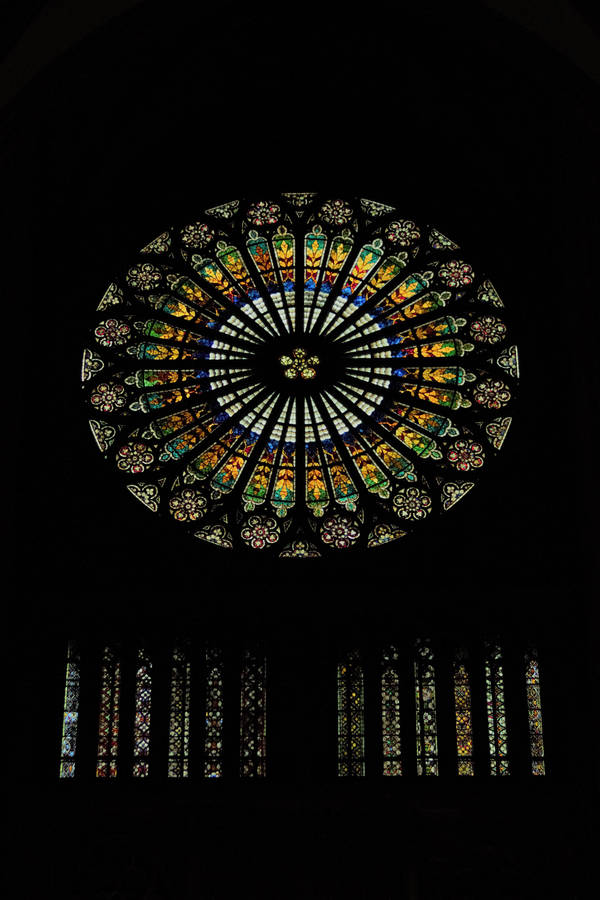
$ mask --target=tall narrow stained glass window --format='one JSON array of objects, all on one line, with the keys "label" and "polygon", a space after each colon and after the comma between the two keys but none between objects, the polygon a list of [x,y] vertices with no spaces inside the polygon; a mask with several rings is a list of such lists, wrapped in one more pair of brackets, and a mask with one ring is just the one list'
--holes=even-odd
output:
[{"label": "tall narrow stained glass window", "polygon": [[189,772],[190,711],[191,697],[191,664],[185,648],[177,646],[173,652],[171,667],[169,727],[168,762],[168,777],[179,778],[188,776]]},{"label": "tall narrow stained glass window", "polygon": [[414,663],[415,685],[417,775],[438,775],[438,757],[434,653],[428,641],[417,640],[415,644],[415,659]]},{"label": "tall narrow stained glass window", "polygon": [[501,450],[510,427],[519,379],[518,353],[503,300],[485,272],[472,265],[465,250],[430,224],[406,218],[401,209],[357,196],[339,197],[314,193],[284,193],[263,197],[246,197],[199,211],[197,217],[170,225],[142,248],[107,286],[87,335],[81,374],[84,399],[93,440],[125,490],[159,518],[168,519],[197,542],[286,558],[308,558],[383,546],[443,515],[475,488]]},{"label": "tall narrow stained glass window", "polygon": [[364,704],[364,694],[363,671],[358,651],[354,650],[349,652],[337,668],[338,733],[338,776],[365,776]]},{"label": "tall narrow stained glass window", "polygon": [[381,693],[382,733],[383,755],[383,776],[397,776],[402,774],[401,745],[400,716],[400,677],[398,669],[399,653],[396,647],[391,646],[385,649],[382,654]]},{"label": "tall narrow stained glass window", "polygon": [[504,681],[501,649],[498,644],[486,642],[485,673],[489,748],[490,762],[490,775],[510,775],[510,769],[508,753]]},{"label": "tall narrow stained glass window", "polygon": [[223,777],[224,745],[223,739],[224,713],[224,670],[222,652],[219,648],[207,648],[205,658],[205,726],[204,749],[204,776],[208,778]]},{"label": "tall narrow stained glass window", "polygon": [[63,711],[60,761],[59,777],[63,778],[75,776],[75,762],[79,707],[80,683],[80,655],[73,642],[68,642]]},{"label": "tall narrow stained glass window", "polygon": [[472,706],[467,654],[464,649],[460,649],[456,654],[453,664],[457,751],[457,769],[458,775],[474,775],[473,760],[473,734],[471,710]]},{"label": "tall narrow stained glass window", "polygon": [[103,651],[101,675],[101,684],[96,777],[116,777],[118,768],[119,718],[121,675],[121,665],[114,648],[107,646]]},{"label": "tall narrow stained glass window", "polygon": [[544,745],[542,719],[539,663],[536,648],[530,648],[525,655],[525,669],[529,733],[529,745],[531,764],[531,771],[533,775],[545,775]]},{"label": "tall narrow stained glass window", "polygon": [[266,657],[256,652],[248,650],[244,652],[241,674],[240,722],[240,775],[249,777],[266,775]]},{"label": "tall narrow stained glass window", "polygon": [[147,777],[149,773],[151,708],[152,676],[152,662],[146,650],[138,648],[137,655],[137,666],[135,684],[135,705],[133,763],[133,776],[138,777]]}]

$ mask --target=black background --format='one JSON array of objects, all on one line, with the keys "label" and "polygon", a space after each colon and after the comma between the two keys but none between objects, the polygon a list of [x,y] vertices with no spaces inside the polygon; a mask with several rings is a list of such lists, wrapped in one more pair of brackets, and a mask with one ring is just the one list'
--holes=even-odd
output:
[{"label": "black background", "polygon": [[[5,309],[12,314],[4,347],[18,346],[17,358],[5,373],[17,405],[6,432],[13,574],[7,606],[18,611],[20,712],[12,766],[18,772],[17,833],[23,840],[22,874],[33,851],[42,855],[24,896],[40,897],[61,889],[60,861],[77,849],[79,875],[62,896],[102,896],[99,872],[115,817],[130,818],[121,844],[142,847],[135,814],[178,823],[143,839],[163,847],[162,896],[205,896],[236,895],[227,880],[208,880],[195,849],[197,840],[227,870],[232,856],[250,896],[396,896],[394,884],[409,897],[517,896],[531,874],[521,832],[510,840],[512,823],[528,814],[539,845],[554,860],[545,889],[578,899],[591,887],[588,838],[596,815],[598,733],[595,715],[596,589],[597,250],[598,89],[594,82],[540,39],[479,4],[309,8],[191,6],[145,2],[99,27],[44,69],[4,110],[5,184],[11,240],[5,247]],[[520,349],[522,385],[518,410],[496,470],[448,515],[400,545],[328,560],[268,560],[229,556],[164,528],[111,478],[91,438],[81,400],[79,369],[85,331],[111,276],[172,221],[195,220],[198,211],[248,192],[312,190],[361,196],[395,205],[410,217],[435,224],[487,272],[505,301]],[[333,794],[321,786],[303,806],[292,784],[263,800],[234,787],[220,805],[199,795],[193,803],[208,812],[199,825],[183,795],[126,797],[66,794],[54,779],[64,638],[76,633],[171,635],[209,627],[231,636],[260,635],[306,666],[318,645],[324,658],[340,636],[480,631],[533,636],[544,644],[556,687],[549,716],[554,736],[554,773],[541,788],[503,784],[481,800],[481,819],[444,786],[422,787],[439,815],[422,818],[423,792],[390,807],[379,795]],[[434,863],[435,852],[463,829],[470,842],[474,870],[465,877],[457,862]],[[491,827],[484,811],[505,809],[492,853],[479,835]],[[395,822],[369,856],[369,821]],[[251,855],[242,828],[230,829],[231,815],[255,834]],[[420,875],[409,874],[418,845]],[[59,820],[62,838],[46,839]],[[256,835],[270,835],[271,851]]]}]

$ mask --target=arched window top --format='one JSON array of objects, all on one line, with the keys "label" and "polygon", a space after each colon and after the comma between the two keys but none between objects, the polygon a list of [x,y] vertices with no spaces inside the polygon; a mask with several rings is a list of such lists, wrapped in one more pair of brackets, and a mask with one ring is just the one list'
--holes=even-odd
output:
[{"label": "arched window top", "polygon": [[180,529],[214,546],[309,558],[340,550],[376,547],[395,540],[449,509],[469,492],[500,449],[509,427],[518,374],[517,348],[505,322],[504,303],[491,282],[453,241],[398,209],[362,198],[288,193],[277,196],[232,201],[200,213],[197,220],[170,227],[141,250],[138,258],[110,285],[99,304],[83,357],[82,379],[92,432],[100,450],[134,497]]}]

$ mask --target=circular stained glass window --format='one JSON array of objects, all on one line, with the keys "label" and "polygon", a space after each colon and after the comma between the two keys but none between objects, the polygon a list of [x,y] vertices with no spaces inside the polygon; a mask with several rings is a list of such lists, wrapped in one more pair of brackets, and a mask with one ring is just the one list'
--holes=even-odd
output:
[{"label": "circular stained glass window", "polygon": [[375,547],[401,538],[452,507],[472,489],[502,446],[509,427],[518,376],[517,350],[507,326],[503,302],[487,276],[475,270],[459,246],[436,229],[403,216],[402,210],[360,198],[332,198],[311,193],[286,193],[271,198],[235,201],[205,211],[194,221],[170,228],[144,247],[125,273],[111,284],[100,302],[83,357],[82,380],[95,442],[133,497],[197,539],[224,548],[255,550],[287,557],[315,557],[333,551]]}]

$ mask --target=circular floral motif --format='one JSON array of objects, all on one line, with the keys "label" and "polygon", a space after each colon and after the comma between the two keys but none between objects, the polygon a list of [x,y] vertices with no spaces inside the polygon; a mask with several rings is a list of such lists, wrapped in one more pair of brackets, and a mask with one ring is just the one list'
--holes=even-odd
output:
[{"label": "circular floral motif", "polygon": [[498,409],[506,405],[510,400],[511,395],[507,385],[499,379],[487,378],[476,385],[474,392],[474,398],[477,403],[491,409]]},{"label": "circular floral motif", "polygon": [[198,219],[169,229],[141,250],[123,276],[115,277],[100,303],[86,342],[81,374],[90,427],[101,452],[123,477],[124,486],[159,517],[179,521],[178,529],[221,548],[252,548],[289,559],[363,550],[396,541],[459,501],[502,449],[518,378],[518,353],[504,323],[504,311],[486,274],[475,274],[456,245],[430,226],[403,217],[402,211],[360,197],[278,194],[267,200],[237,200],[198,213]]},{"label": "circular floral motif", "polygon": [[117,456],[117,465],[120,470],[132,474],[138,474],[146,470],[153,461],[154,457],[148,446],[141,442],[132,442],[120,447]]},{"label": "circular floral motif", "polygon": [[439,277],[448,287],[455,288],[463,287],[472,283],[474,279],[474,273],[472,267],[463,261],[457,260],[452,260],[440,266],[439,273]]},{"label": "circular floral motif", "polygon": [[280,208],[277,204],[264,201],[259,201],[249,207],[247,216],[253,225],[259,225],[276,224],[279,219],[280,213]]},{"label": "circular floral motif", "polygon": [[317,356],[308,357],[304,348],[294,349],[291,357],[286,355],[279,357],[279,361],[284,368],[284,376],[290,379],[294,379],[299,376],[306,380],[310,380],[316,376],[316,370],[314,367],[319,364],[320,360]]},{"label": "circular floral motif", "polygon": [[393,498],[393,506],[400,518],[407,520],[422,520],[430,513],[432,505],[431,497],[424,491],[416,487],[409,487],[400,490],[397,495]]},{"label": "circular floral motif", "polygon": [[104,383],[97,384],[90,398],[92,405],[103,412],[113,412],[123,407],[126,402],[126,395],[125,388],[120,384],[112,382],[108,383]]},{"label": "circular floral motif", "polygon": [[338,549],[346,549],[353,545],[358,539],[360,535],[360,531],[350,518],[340,515],[335,515],[324,520],[321,527],[321,539],[327,544]]},{"label": "circular floral motif", "polygon": [[254,549],[264,549],[270,544],[276,543],[279,538],[279,529],[275,519],[269,517],[257,516],[252,516],[248,518],[245,526],[241,529],[241,537],[246,543]]},{"label": "circular floral motif", "polygon": [[478,442],[461,439],[455,441],[448,452],[448,460],[460,471],[465,472],[482,467],[484,460],[484,454],[482,445]]},{"label": "circular floral motif", "polygon": [[199,492],[191,489],[185,489],[170,498],[169,505],[172,514],[176,521],[183,522],[191,522],[196,521],[202,517],[207,506],[207,501]]},{"label": "circular floral motif", "polygon": [[214,238],[214,232],[207,223],[199,222],[187,225],[181,230],[181,239],[183,244],[193,249],[200,249],[208,245]]},{"label": "circular floral motif", "polygon": [[127,282],[131,287],[145,291],[151,290],[157,287],[162,282],[162,273],[160,269],[151,263],[145,263],[130,268],[127,277]]},{"label": "circular floral motif", "polygon": [[385,230],[385,235],[388,240],[393,243],[406,248],[420,238],[420,231],[415,222],[407,219],[390,222]]},{"label": "circular floral motif", "polygon": [[348,223],[352,217],[352,210],[350,206],[341,199],[327,201],[323,205],[320,214],[321,218],[326,222],[331,224],[342,225]]},{"label": "circular floral motif", "polygon": [[131,332],[130,326],[126,323],[113,318],[111,318],[100,322],[94,331],[97,341],[101,346],[110,347],[127,343]]},{"label": "circular floral motif", "polygon": [[502,321],[494,316],[487,315],[481,317],[473,322],[470,329],[473,339],[479,342],[493,344],[499,343],[506,336],[506,327]]}]

